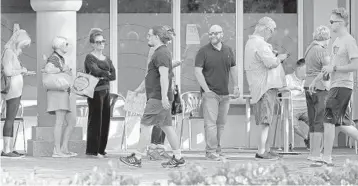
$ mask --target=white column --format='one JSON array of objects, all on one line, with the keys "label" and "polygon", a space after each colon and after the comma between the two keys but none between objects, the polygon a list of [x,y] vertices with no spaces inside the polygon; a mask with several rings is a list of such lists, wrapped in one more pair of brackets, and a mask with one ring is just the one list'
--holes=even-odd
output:
[{"label": "white column", "polygon": [[244,67],[244,56],[243,52],[244,52],[243,40],[243,36],[244,28],[243,30],[244,25],[243,20],[244,11],[243,4],[243,0],[237,0],[236,3],[236,39],[236,60],[238,71],[238,85],[240,88],[240,94],[243,95],[243,91]]},{"label": "white column", "polygon": [[299,0],[297,1],[297,5],[298,23],[298,57],[299,59],[304,57],[303,54],[304,49],[303,42],[303,35],[304,25],[303,27],[304,18],[303,13],[304,15],[303,2],[305,0]]},{"label": "white column", "polygon": [[[55,117],[46,113],[47,101],[47,97],[45,89],[43,88],[41,70],[44,66],[46,62],[43,58],[43,55],[49,56],[53,52],[52,43],[55,36],[62,36],[68,38],[70,46],[69,52],[65,55],[66,63],[73,69],[73,74],[75,77],[76,69],[76,48],[77,32],[76,13],[82,5],[82,0],[31,0],[31,6],[36,12],[36,32],[37,54],[37,104],[37,119],[38,125],[32,128],[32,139],[28,141],[28,151],[29,155],[38,156],[48,156],[52,154],[53,146],[53,127],[55,123]],[[82,140],[82,128],[76,127],[71,137],[69,145],[70,150],[81,153],[84,151],[84,144]],[[71,95],[71,110],[76,118],[76,95]],[[81,149],[79,144],[81,144]]]},{"label": "white column", "polygon": [[118,93],[118,81],[120,81],[118,78],[118,72],[119,74],[118,65],[118,52],[119,52],[117,48],[118,44],[118,31],[117,33],[118,26],[117,28],[118,22],[118,4],[117,0],[110,0],[110,57],[113,63],[114,68],[116,69],[117,75],[116,80],[111,82],[110,81],[111,88],[110,92],[113,93]]},{"label": "white column", "polygon": [[[175,31],[176,35],[173,42],[173,60],[181,60],[181,32],[180,34],[181,29],[180,24],[181,26],[181,1],[179,0],[174,0],[173,2],[172,0],[172,5],[173,23],[173,27]],[[178,86],[180,93],[181,87],[181,67],[177,67],[174,71],[175,75],[175,82]]]},{"label": "white column", "polygon": [[[350,16],[351,20],[350,23],[351,29],[351,33],[356,40],[357,42],[358,40],[358,1],[356,0],[351,0],[351,5]],[[354,80],[355,80],[352,103],[353,107],[352,110],[353,108],[352,114],[353,112],[353,118],[354,120],[358,120],[358,72],[355,72]]]}]

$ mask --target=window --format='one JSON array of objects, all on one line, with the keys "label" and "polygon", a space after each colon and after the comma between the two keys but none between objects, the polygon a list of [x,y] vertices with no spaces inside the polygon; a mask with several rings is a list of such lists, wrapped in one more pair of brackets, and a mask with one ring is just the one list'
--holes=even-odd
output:
[{"label": "window", "polygon": [[118,13],[171,13],[171,0],[118,0]]},{"label": "window", "polygon": [[1,12],[4,13],[35,13],[35,12],[32,8],[30,2],[30,0],[2,0],[1,3]]},{"label": "window", "polygon": [[244,13],[297,13],[297,0],[244,0]]},{"label": "window", "polygon": [[235,13],[235,8],[236,0],[181,0],[181,13]]}]

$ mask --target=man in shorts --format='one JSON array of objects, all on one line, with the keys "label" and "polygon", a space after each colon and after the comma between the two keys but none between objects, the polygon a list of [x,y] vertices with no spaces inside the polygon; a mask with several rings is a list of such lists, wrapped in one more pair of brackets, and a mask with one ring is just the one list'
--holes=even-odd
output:
[{"label": "man in shorts", "polygon": [[353,73],[358,70],[358,49],[356,41],[349,33],[347,28],[349,19],[348,12],[343,8],[338,8],[333,10],[330,19],[331,27],[332,31],[338,35],[332,46],[333,47],[332,54],[332,60],[331,65],[323,67],[322,73],[331,73],[331,88],[329,91],[326,103],[326,106],[324,122],[324,152],[321,163],[329,166],[333,166],[332,160],[331,156],[335,137],[335,127],[339,127],[339,129],[356,140],[358,140],[358,130],[353,126],[354,122],[352,120],[350,113],[351,109],[347,109],[350,102],[352,92],[354,84],[353,77]]},{"label": "man in shorts", "polygon": [[162,167],[178,167],[186,164],[181,154],[179,139],[172,124],[171,105],[173,98],[173,93],[171,88],[172,78],[173,78],[171,53],[166,45],[171,39],[170,33],[162,26],[155,26],[149,30],[147,37],[149,46],[153,46],[155,50],[152,56],[151,61],[148,65],[148,70],[145,79],[145,84],[147,99],[147,101],[143,116],[141,120],[141,132],[139,142],[137,148],[137,152],[125,157],[120,157],[120,161],[130,166],[141,167],[141,158],[146,155],[146,148],[150,143],[151,131],[153,125],[159,126],[164,131],[173,150],[173,156],[168,162],[162,163]]},{"label": "man in shorts", "polygon": [[256,159],[276,159],[280,156],[276,153],[270,150],[271,145],[268,139],[270,126],[273,121],[274,110],[278,103],[277,98],[278,89],[267,85],[268,71],[279,66],[283,60],[287,59],[287,54],[281,54],[275,55],[271,44],[267,42],[274,34],[276,28],[276,24],[270,17],[263,17],[258,22],[255,28],[255,32],[249,38],[245,46],[245,55],[244,65],[254,108],[255,118],[256,124],[259,125],[260,133],[258,145],[258,151],[255,156]]}]

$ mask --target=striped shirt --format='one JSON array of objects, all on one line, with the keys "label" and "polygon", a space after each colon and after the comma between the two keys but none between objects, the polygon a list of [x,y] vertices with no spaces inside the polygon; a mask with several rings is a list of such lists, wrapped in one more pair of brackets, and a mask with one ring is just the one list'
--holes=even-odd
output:
[{"label": "striped shirt", "polygon": [[269,69],[277,67],[280,63],[275,56],[272,50],[272,46],[265,41],[263,37],[255,35],[250,35],[248,40],[245,46],[245,52],[244,65],[251,96],[252,98],[252,103],[258,102],[262,96],[262,95],[272,88],[267,86],[266,81],[268,77],[268,73]]}]

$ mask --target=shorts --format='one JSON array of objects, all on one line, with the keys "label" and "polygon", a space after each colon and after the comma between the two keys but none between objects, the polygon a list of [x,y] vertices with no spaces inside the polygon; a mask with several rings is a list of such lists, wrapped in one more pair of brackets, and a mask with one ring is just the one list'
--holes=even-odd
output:
[{"label": "shorts", "polygon": [[172,118],[171,109],[169,109],[167,110],[163,108],[161,100],[155,99],[149,99],[146,104],[146,107],[145,107],[143,116],[141,120],[141,124],[148,126],[156,125],[157,126],[172,126]]},{"label": "shorts", "polygon": [[256,126],[257,125],[259,125],[263,124],[267,125],[271,125],[273,120],[275,108],[278,104],[277,96],[278,90],[276,89],[271,89],[264,93],[263,95],[260,99],[253,107],[253,111],[255,115]]},{"label": "shorts", "polygon": [[328,94],[326,105],[324,121],[326,123],[330,123],[335,125],[336,126],[347,126],[352,125],[351,110],[347,107],[349,106],[352,92],[352,89],[347,88],[343,87],[333,87],[335,88],[331,88]]},{"label": "shorts", "polygon": [[309,132],[312,133],[317,133],[315,132],[323,133],[324,131],[324,124],[323,126],[325,116],[326,102],[328,91],[324,90],[316,90],[316,93],[311,94],[308,90],[307,86],[306,88],[305,86],[305,92],[306,98],[307,108],[309,123]]}]

